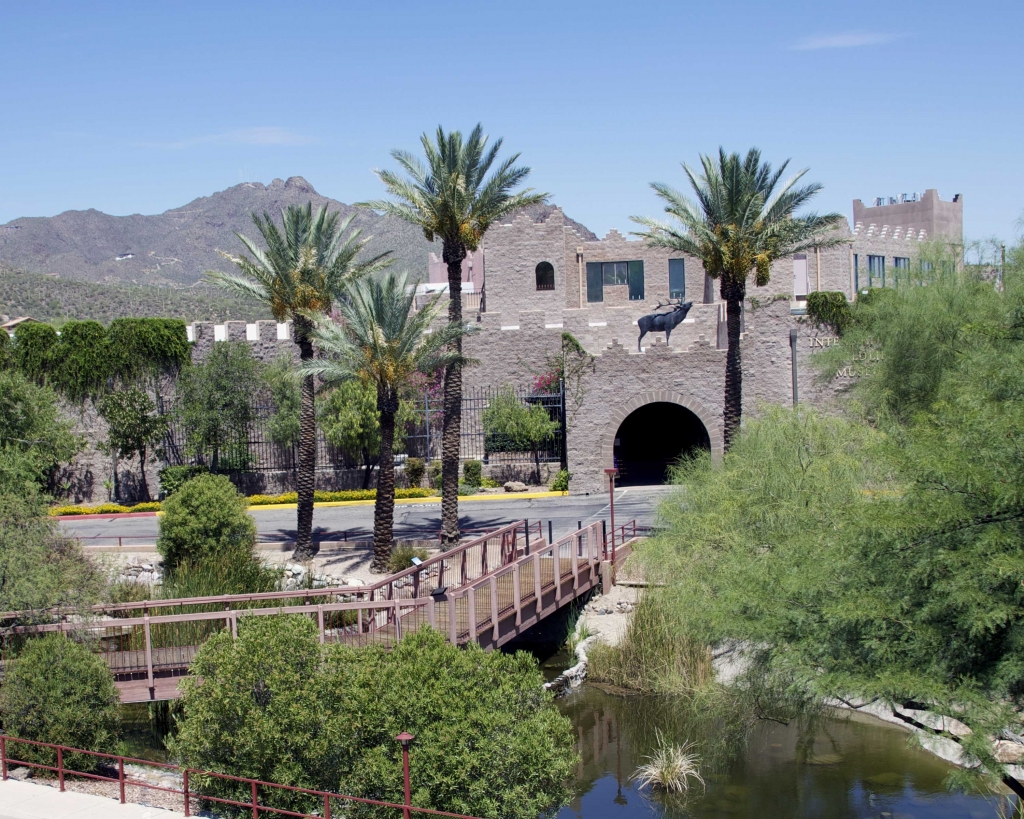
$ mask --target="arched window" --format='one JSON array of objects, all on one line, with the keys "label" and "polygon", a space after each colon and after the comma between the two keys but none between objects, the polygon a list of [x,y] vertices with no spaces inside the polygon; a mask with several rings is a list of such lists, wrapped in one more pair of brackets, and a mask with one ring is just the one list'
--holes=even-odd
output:
[{"label": "arched window", "polygon": [[539,291],[555,290],[555,284],[554,269],[551,263],[545,261],[538,264],[535,271],[536,279],[536,290]]}]

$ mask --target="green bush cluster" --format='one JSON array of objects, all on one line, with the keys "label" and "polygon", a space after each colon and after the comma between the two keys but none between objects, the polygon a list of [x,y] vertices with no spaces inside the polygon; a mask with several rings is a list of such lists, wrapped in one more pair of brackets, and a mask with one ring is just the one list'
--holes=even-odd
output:
[{"label": "green bush cluster", "polygon": [[207,474],[198,476],[186,482],[163,506],[164,515],[160,519],[157,547],[170,574],[174,573],[179,565],[188,563],[197,566],[208,560],[221,557],[243,561],[252,559],[256,538],[256,524],[246,510],[247,502],[227,477]]},{"label": "green bush cluster", "polygon": [[65,322],[59,334],[51,325],[29,321],[16,327],[11,353],[12,362],[26,377],[37,383],[47,383],[69,400],[76,403],[95,398],[113,386],[134,383],[144,376],[176,371],[190,361],[190,348],[184,322],[177,319],[147,318],[143,319],[117,319],[107,328],[93,320]]},{"label": "green bush cluster", "polygon": [[435,460],[430,463],[429,471],[430,485],[436,490],[440,491],[442,488],[442,464],[440,460]]},{"label": "green bush cluster", "polygon": [[463,463],[463,479],[466,484],[479,487],[482,483],[483,478],[482,473],[482,462],[475,460],[468,460]]},{"label": "green bush cluster", "polygon": [[551,486],[552,491],[558,491],[567,492],[569,489],[569,483],[572,476],[570,472],[565,469],[561,469],[556,475]]},{"label": "green bush cluster", "polygon": [[[320,645],[315,624],[303,616],[248,617],[239,622],[238,639],[219,633],[202,646],[182,687],[182,716],[172,752],[188,767],[395,802],[402,802],[402,754],[394,736],[407,730],[417,737],[410,748],[413,805],[485,817],[532,819],[558,808],[570,798],[569,783],[577,760],[571,723],[556,710],[535,659],[526,653],[485,652],[473,643],[464,649],[447,644],[442,635],[427,628],[402,640],[391,652],[376,646],[358,649],[338,644]],[[310,812],[323,810],[323,803],[292,791],[268,791],[263,797],[276,809]],[[246,784],[194,778],[199,792],[244,801],[251,797]],[[356,818],[393,816],[389,810],[367,805],[332,805],[332,810]]]},{"label": "green bush cluster", "polygon": [[405,461],[405,473],[409,483],[410,488],[418,488],[421,486],[425,472],[425,463],[421,458],[411,457]]},{"label": "green bush cluster", "polygon": [[[62,634],[48,634],[28,641],[15,661],[9,662],[0,692],[0,714],[4,730],[9,736],[106,753],[117,752],[120,699],[111,673],[102,657]],[[56,751],[49,749],[9,742],[7,746],[7,756],[44,765],[56,766]],[[86,754],[65,754],[63,764],[68,768],[87,772],[95,770],[102,760]]]},{"label": "green bush cluster", "polygon": [[186,482],[209,471],[205,465],[181,465],[179,466],[167,466],[159,471],[158,478],[162,495],[166,499],[172,496]]},{"label": "green bush cluster", "polygon": [[849,325],[852,319],[852,311],[845,294],[839,291],[817,291],[807,294],[807,316],[819,327],[830,327],[838,336],[842,335]]}]

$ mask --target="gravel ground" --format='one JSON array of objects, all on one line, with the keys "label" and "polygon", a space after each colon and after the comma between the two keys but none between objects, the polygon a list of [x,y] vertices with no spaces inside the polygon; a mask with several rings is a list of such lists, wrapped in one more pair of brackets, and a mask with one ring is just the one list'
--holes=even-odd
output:
[{"label": "gravel ground", "polygon": [[[137,786],[127,785],[125,789],[126,801],[150,807],[174,811],[180,814],[184,808],[184,797],[180,794],[167,793]],[[112,782],[65,777],[65,790],[75,792],[107,797],[113,800],[119,800],[119,785],[116,781]],[[58,779],[34,775],[31,769],[21,767],[10,769],[9,775],[12,779],[55,788],[59,787]],[[173,774],[165,772],[170,777],[154,777],[151,773],[144,776],[132,766],[126,766],[126,777],[145,779],[161,786],[181,789],[181,777],[172,780]],[[193,816],[213,816],[213,814],[199,811],[199,801],[192,799],[191,804]],[[116,770],[100,771],[104,775],[112,775],[116,777]]]}]

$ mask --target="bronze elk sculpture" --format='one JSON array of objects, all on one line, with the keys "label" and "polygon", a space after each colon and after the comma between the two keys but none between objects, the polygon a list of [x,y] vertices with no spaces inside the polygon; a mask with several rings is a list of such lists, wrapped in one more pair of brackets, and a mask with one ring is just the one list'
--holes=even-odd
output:
[{"label": "bronze elk sculpture", "polygon": [[638,340],[638,351],[642,352],[641,341],[648,332],[666,332],[666,344],[668,344],[672,330],[685,319],[692,305],[692,301],[679,301],[674,304],[670,298],[669,303],[663,304],[659,301],[655,309],[667,306],[672,308],[670,312],[664,313],[653,313],[640,317],[637,322],[640,332]]}]

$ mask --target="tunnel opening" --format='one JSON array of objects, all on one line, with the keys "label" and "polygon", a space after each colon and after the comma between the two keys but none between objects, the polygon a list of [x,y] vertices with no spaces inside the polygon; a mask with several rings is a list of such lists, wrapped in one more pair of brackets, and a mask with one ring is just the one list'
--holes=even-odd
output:
[{"label": "tunnel opening", "polygon": [[695,455],[702,451],[710,451],[710,438],[707,430],[697,415],[679,404],[664,402],[654,402],[638,408],[621,423],[614,441],[615,466],[620,470],[616,483],[620,486],[630,486],[660,484],[667,480],[669,470],[681,457]]}]

